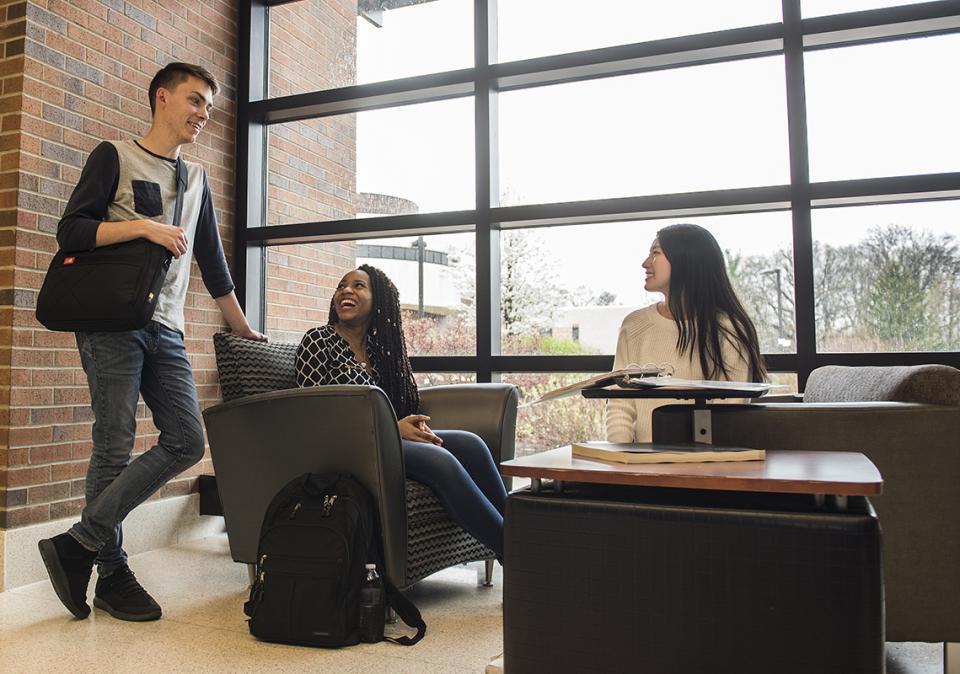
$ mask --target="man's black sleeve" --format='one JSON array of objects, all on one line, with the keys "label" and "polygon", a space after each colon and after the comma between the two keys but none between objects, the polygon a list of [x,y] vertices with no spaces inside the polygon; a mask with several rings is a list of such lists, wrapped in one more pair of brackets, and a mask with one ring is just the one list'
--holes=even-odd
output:
[{"label": "man's black sleeve", "polygon": [[218,230],[217,222],[206,173],[203,174],[203,193],[197,226],[193,244],[194,254],[201,272],[202,281],[212,297],[217,298],[227,295],[235,288],[227,264]]},{"label": "man's black sleeve", "polygon": [[57,241],[62,250],[72,252],[96,249],[96,237],[99,226],[106,218],[109,204],[114,200],[118,186],[120,169],[117,151],[114,145],[108,142],[101,142],[90,154],[57,228]]}]

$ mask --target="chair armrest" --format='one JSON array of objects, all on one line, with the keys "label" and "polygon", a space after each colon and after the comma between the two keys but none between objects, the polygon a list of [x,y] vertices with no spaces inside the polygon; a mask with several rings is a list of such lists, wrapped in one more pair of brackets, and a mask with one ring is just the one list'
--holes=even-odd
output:
[{"label": "chair armrest", "polygon": [[[864,403],[779,403],[735,406],[711,405],[714,443],[777,450],[821,450],[862,452],[877,466],[884,481],[882,496],[872,497],[883,531],[888,641],[960,641],[960,488],[960,408],[952,406],[891,402]],[[659,442],[691,440],[691,405],[667,405],[653,411],[653,439]]]},{"label": "chair armrest", "polygon": [[465,384],[428,387],[420,390],[421,412],[431,417],[430,426],[435,429],[462,430],[470,431],[480,436],[489,447],[497,463],[514,458],[517,408],[519,397],[517,388],[511,384],[489,383],[485,384]]},{"label": "chair armrest", "polygon": [[803,393],[786,393],[784,394],[780,394],[766,395],[756,398],[751,399],[751,402],[760,404],[771,403],[798,403],[803,402]]},{"label": "chair armrest", "polygon": [[383,527],[385,564],[390,578],[406,578],[406,529],[405,482],[399,434],[391,405],[380,388],[364,386],[325,386],[257,394],[208,408],[203,412],[233,557],[237,561],[249,563],[255,561],[261,523],[268,504],[278,490],[290,480],[305,472],[350,472],[370,491],[380,510]]}]

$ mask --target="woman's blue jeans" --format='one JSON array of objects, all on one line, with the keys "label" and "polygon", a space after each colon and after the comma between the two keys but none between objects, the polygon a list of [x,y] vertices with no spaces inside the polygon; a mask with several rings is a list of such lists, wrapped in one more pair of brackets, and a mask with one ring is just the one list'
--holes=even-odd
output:
[{"label": "woman's blue jeans", "polygon": [[470,432],[454,430],[441,430],[434,433],[443,439],[443,446],[406,440],[402,442],[406,477],[430,486],[455,522],[496,553],[500,560],[503,556],[503,515],[507,494],[490,450],[480,437]]},{"label": "woman's blue jeans", "polygon": [[[194,379],[181,333],[151,320],[143,329],[121,332],[77,332],[76,338],[91,395],[91,405],[94,414],[92,454],[85,483],[86,504],[79,522],[70,529],[71,535],[87,548],[99,550],[97,561],[102,576],[127,563],[122,546],[122,522],[130,511],[148,498],[170,479],[199,461],[204,454],[204,439]],[[130,460],[135,441],[138,399],[141,393],[159,432],[158,443],[134,460]]]}]

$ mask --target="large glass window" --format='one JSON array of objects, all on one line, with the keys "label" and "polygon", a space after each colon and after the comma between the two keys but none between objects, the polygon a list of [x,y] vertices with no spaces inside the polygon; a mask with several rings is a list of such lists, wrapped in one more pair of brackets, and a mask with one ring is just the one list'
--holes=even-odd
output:
[{"label": "large glass window", "polygon": [[268,248],[266,252],[265,295],[265,333],[273,341],[298,343],[305,332],[312,327],[326,323],[332,294],[343,275],[348,271],[356,267],[356,242],[304,244]]},{"label": "large glass window", "polygon": [[499,148],[502,205],[555,202],[781,184],[789,182],[788,139],[782,57],[772,57],[506,92],[499,96],[500,129]]},{"label": "large glass window", "polygon": [[414,377],[419,389],[435,386],[466,384],[476,383],[476,374],[467,372],[415,372]]},{"label": "large glass window", "polygon": [[374,266],[385,272],[398,289],[405,336],[409,355],[474,355],[476,351],[475,282],[472,274],[473,234],[464,233],[329,243],[291,245],[267,249],[266,297],[267,301],[267,335],[278,341],[298,342],[307,329],[327,322],[331,297],[342,276],[347,272],[363,264]]},{"label": "large glass window", "polygon": [[843,13],[876,9],[902,5],[918,4],[929,0],[805,0],[801,0],[801,11],[804,18]]},{"label": "large glass window", "polygon": [[[702,224],[718,238],[735,291],[755,324],[774,381],[802,390],[811,370],[825,364],[960,363],[960,267],[960,126],[953,121],[960,102],[953,65],[960,61],[960,38],[953,3],[882,0],[826,0],[660,3],[569,0],[497,0],[489,22],[473,20],[487,5],[464,0],[302,1],[243,5],[250,15],[252,53],[238,55],[258,85],[260,63],[267,65],[268,88],[239,103],[238,153],[237,182],[238,255],[235,277],[249,315],[275,339],[296,342],[307,328],[326,321],[331,292],[344,272],[366,262],[384,268],[399,287],[407,340],[421,384],[507,380],[523,387],[525,399],[612,365],[618,328],[625,315],[660,298],[643,290],[642,261],[658,228],[681,221]],[[599,403],[574,399],[522,409],[517,438],[520,453],[603,435]]]},{"label": "large glass window", "polygon": [[821,351],[844,352],[960,351],[960,201],[947,201],[813,210],[817,345]]},{"label": "large glass window", "polygon": [[470,98],[444,101],[272,125],[268,129],[268,156],[267,223],[274,224],[347,219],[372,215],[398,215],[470,208],[474,205],[473,110]]},{"label": "large glass window", "polygon": [[517,457],[580,441],[605,439],[604,401],[584,398],[576,395],[535,405],[523,405],[535,400],[548,391],[580,381],[594,375],[589,373],[502,373],[501,382],[514,384],[519,388],[521,407],[518,413],[515,452]]},{"label": "large glass window", "polygon": [[[584,380],[598,373],[501,373],[500,381],[518,386],[521,406],[518,412],[515,452],[518,457],[550,449],[575,442],[606,439],[605,416],[606,401],[602,399],[589,399],[576,395],[533,405],[527,404],[536,400],[546,392]],[[770,382],[779,385],[776,394],[787,395],[797,392],[797,379],[795,373],[771,373],[768,378]]]},{"label": "large glass window", "polygon": [[476,328],[474,238],[472,233],[459,234],[373,239],[359,243],[357,249],[357,264],[370,264],[384,271],[398,288],[409,356],[441,355],[474,355],[476,351]]},{"label": "large glass window", "polygon": [[719,3],[712,0],[682,0],[668,3],[642,2],[626,2],[616,0],[497,0],[499,61],[509,61],[720,30],[758,24],[780,22],[780,3],[768,0],[741,0],[735,3]]},{"label": "large glass window", "polygon": [[383,2],[360,0],[354,3],[334,3],[321,0],[304,0],[270,7],[270,94],[274,97],[342,87],[469,67],[473,61],[473,9],[471,0],[433,0],[429,2]]},{"label": "large glass window", "polygon": [[806,93],[810,144],[810,178],[818,181],[960,171],[960,126],[957,122],[957,112],[960,107],[960,87],[950,85],[956,78],[956,64],[960,62],[960,34],[816,51],[805,54]]},{"label": "large glass window", "polygon": [[629,312],[663,299],[661,294],[644,291],[644,270],[640,267],[659,229],[675,222],[693,222],[710,230],[724,251],[729,276],[738,296],[757,327],[763,352],[774,353],[795,351],[793,262],[790,214],[786,212],[750,214],[508,230],[501,233],[501,349],[504,354],[572,355],[577,354],[614,354],[620,323]]},{"label": "large glass window", "polygon": [[339,117],[300,121],[268,127],[267,224],[271,225],[310,221],[338,220],[355,217],[357,209],[356,134],[356,120],[354,114]]},{"label": "large glass window", "polygon": [[474,101],[470,98],[457,99],[365,112],[357,115],[357,185],[360,192],[391,195],[413,202],[420,213],[473,208],[475,204],[474,157]]}]

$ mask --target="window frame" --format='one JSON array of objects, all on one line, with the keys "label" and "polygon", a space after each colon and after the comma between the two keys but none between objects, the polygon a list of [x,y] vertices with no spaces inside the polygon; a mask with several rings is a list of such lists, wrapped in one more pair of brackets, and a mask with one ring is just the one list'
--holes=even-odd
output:
[{"label": "window frame", "polygon": [[[960,32],[960,10],[955,2],[933,2],[801,19],[800,0],[782,0],[782,22],[499,63],[490,63],[496,44],[496,0],[474,0],[474,66],[470,68],[269,99],[269,8],[298,0],[250,0],[239,10],[239,55],[236,166],[236,230],[234,238],[234,274],[237,296],[254,328],[265,322],[265,247],[287,244],[473,231],[476,239],[476,292],[477,352],[475,356],[415,356],[410,359],[416,372],[475,372],[478,383],[496,381],[500,372],[578,372],[611,370],[613,356],[507,356],[499,354],[500,231],[506,228],[679,217],[789,209],[792,216],[796,304],[796,354],[765,354],[770,371],[796,373],[801,391],[812,369],[825,365],[905,365],[937,363],[960,367],[960,352],[850,353],[818,352],[816,346],[811,209],[818,207],[951,199],[960,199],[960,172],[810,183],[803,61],[804,51]],[[784,57],[790,170],[790,183],[776,186],[502,207],[498,205],[497,93],[502,91],[779,54]],[[475,118],[475,208],[461,211],[266,226],[267,129],[270,124],[459,97],[473,97]]]}]

